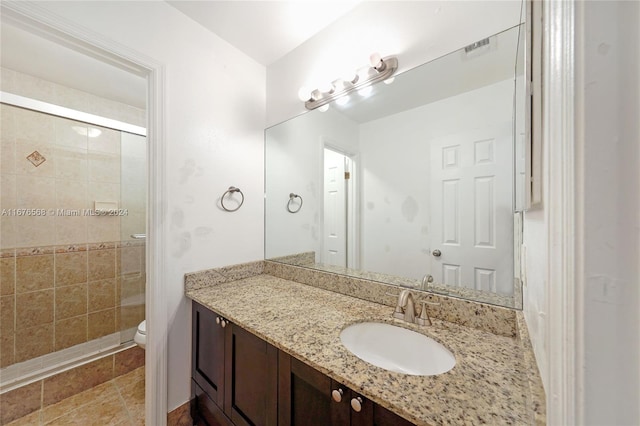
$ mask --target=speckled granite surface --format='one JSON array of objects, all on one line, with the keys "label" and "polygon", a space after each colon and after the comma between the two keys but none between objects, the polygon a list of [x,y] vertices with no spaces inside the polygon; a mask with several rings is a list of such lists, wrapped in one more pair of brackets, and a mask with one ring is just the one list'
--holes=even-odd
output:
[{"label": "speckled granite surface", "polygon": [[[436,319],[431,327],[422,328],[392,318],[389,306],[375,303],[268,275],[256,275],[236,281],[228,281],[215,277],[211,284],[197,289],[192,286],[184,290],[188,297],[208,307],[275,346],[385,407],[419,425],[532,424],[537,420],[533,406],[523,344],[516,338],[502,336]],[[390,323],[422,332],[443,344],[454,353],[457,363],[452,370],[442,375],[427,377],[409,376],[384,370],[367,363],[354,356],[340,343],[339,334],[344,327],[352,323],[371,320]],[[196,275],[190,281],[196,281]]]},{"label": "speckled granite surface", "polygon": [[[274,262],[266,261],[264,265],[264,272],[271,275],[370,301],[394,307],[399,290],[396,286],[375,281],[352,277],[314,269]],[[422,299],[441,304],[437,306],[429,306],[429,312],[432,317],[501,335],[512,337],[516,337],[516,324],[515,311],[509,308],[465,300],[448,296],[423,292],[415,293],[417,307]]]}]

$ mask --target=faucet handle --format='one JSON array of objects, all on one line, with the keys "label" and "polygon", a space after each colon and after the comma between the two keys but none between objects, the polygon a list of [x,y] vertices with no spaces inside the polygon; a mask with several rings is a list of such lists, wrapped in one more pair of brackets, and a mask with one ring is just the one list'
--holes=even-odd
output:
[{"label": "faucet handle", "polygon": [[387,292],[385,294],[389,296],[392,296],[398,298],[396,306],[392,315],[394,318],[403,319],[404,317],[404,310],[402,305],[401,304],[401,300],[400,296],[402,295],[402,290],[400,293],[396,294],[391,293]]},{"label": "faucet handle", "polygon": [[425,300],[419,301],[422,305],[422,309],[419,318],[416,319],[416,323],[423,326],[428,325],[432,325],[432,322],[427,310],[427,306],[425,305],[431,305],[436,306],[441,304],[439,303],[429,302]]}]

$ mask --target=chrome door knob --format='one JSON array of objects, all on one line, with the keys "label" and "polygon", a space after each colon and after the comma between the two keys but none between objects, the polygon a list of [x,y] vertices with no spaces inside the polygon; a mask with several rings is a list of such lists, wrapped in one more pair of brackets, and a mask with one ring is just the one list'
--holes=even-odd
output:
[{"label": "chrome door knob", "polygon": [[351,402],[351,406],[354,411],[356,412],[360,412],[362,408],[362,405],[363,401],[361,397],[355,397],[357,398],[352,398]]},{"label": "chrome door knob", "polygon": [[343,391],[340,387],[339,389],[333,390],[332,393],[332,399],[336,402],[341,402],[343,394]]},{"label": "chrome door knob", "polygon": [[432,255],[436,257],[440,257],[442,253],[441,252],[439,249],[435,249],[434,251],[433,249]]}]

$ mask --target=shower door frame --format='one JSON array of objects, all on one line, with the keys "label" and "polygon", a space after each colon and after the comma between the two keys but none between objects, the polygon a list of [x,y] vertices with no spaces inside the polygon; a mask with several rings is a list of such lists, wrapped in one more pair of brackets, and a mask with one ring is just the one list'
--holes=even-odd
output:
[{"label": "shower door frame", "polygon": [[147,186],[147,225],[146,270],[147,278],[145,292],[146,317],[148,321],[145,360],[145,414],[146,424],[164,426],[167,420],[167,334],[166,311],[167,301],[164,278],[166,274],[163,265],[165,241],[167,235],[164,207],[166,198],[166,148],[164,122],[165,72],[162,64],[149,57],[82,27],[65,20],[36,4],[27,2],[2,2],[1,9],[3,19],[7,19],[26,30],[143,77],[147,79],[147,159],[148,163]]}]

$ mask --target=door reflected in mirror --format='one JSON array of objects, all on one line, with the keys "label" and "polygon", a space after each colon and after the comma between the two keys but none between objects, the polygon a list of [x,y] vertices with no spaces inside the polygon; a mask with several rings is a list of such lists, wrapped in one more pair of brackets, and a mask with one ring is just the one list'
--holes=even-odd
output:
[{"label": "door reflected in mirror", "polygon": [[[346,105],[331,104],[327,112],[312,111],[266,130],[265,259],[272,260],[515,308],[522,306],[519,272],[520,217],[524,168],[525,121],[524,116],[524,25],[490,36],[485,40],[398,75],[392,84],[376,84],[367,96],[353,95]],[[293,215],[287,207],[291,193],[301,195],[304,206]]]}]

